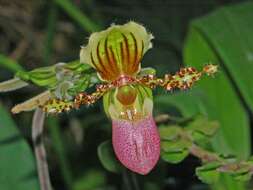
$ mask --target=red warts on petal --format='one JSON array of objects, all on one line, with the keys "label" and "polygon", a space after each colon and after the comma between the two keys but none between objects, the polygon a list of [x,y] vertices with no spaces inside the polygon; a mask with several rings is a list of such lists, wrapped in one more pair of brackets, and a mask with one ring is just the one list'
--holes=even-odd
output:
[{"label": "red warts on petal", "polygon": [[112,120],[113,134],[113,146],[117,157],[125,167],[137,173],[144,175],[149,173],[154,167],[159,159],[160,153],[160,139],[157,127],[152,116],[148,116],[141,120],[136,121],[122,120]]}]

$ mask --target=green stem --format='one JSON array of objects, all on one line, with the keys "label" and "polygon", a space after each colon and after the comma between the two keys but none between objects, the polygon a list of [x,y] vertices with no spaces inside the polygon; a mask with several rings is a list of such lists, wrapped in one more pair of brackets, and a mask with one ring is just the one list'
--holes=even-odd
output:
[{"label": "green stem", "polygon": [[59,6],[71,17],[84,29],[89,32],[91,32],[98,31],[100,28],[97,24],[93,22],[90,18],[80,11],[77,7],[73,5],[70,0],[54,0],[55,3]]},{"label": "green stem", "polygon": [[64,147],[64,144],[61,135],[60,127],[57,119],[55,118],[50,117],[48,120],[49,127],[51,138],[52,139],[54,148],[58,156],[59,160],[60,167],[63,179],[68,190],[71,190],[72,188],[73,180],[71,171],[70,167],[71,168],[68,161]]}]

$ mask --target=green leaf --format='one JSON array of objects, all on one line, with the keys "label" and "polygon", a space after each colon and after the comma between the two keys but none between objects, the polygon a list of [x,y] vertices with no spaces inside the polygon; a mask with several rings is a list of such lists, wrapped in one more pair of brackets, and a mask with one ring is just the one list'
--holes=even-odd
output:
[{"label": "green leaf", "polygon": [[173,164],[177,164],[184,160],[189,154],[189,151],[186,149],[182,149],[180,150],[168,152],[161,151],[161,157],[163,160]]},{"label": "green leaf", "polygon": [[217,169],[220,165],[220,163],[218,162],[211,162],[213,163],[209,163],[204,165],[200,167],[197,167],[196,170],[196,174],[201,181],[205,183],[211,184],[215,183],[219,180],[220,174],[218,170]]},{"label": "green leaf", "polygon": [[161,141],[161,155],[162,159],[168,162],[173,163],[175,164],[180,162],[186,158],[188,156],[189,152],[188,150],[192,143],[190,140],[182,138],[181,133],[182,135],[183,130],[181,127],[171,125],[173,126],[161,126],[160,125],[159,130]]},{"label": "green leaf", "polygon": [[54,0],[54,2],[58,5],[71,17],[84,29],[90,32],[93,32],[99,30],[100,27],[87,16],[77,7],[69,0]]},{"label": "green leaf", "polygon": [[168,140],[170,141],[175,140],[180,136],[180,132],[183,130],[178,126],[160,126],[159,128],[159,132],[161,140]]},{"label": "green leaf", "polygon": [[[193,23],[193,27],[202,35],[211,46],[215,47],[217,55],[222,59],[222,62],[238,88],[249,107],[253,110],[253,85],[251,80],[253,67],[253,38],[252,34],[253,30],[252,20],[253,14],[253,2],[248,2],[235,6],[231,6],[222,8],[211,14],[207,17],[200,19]],[[222,30],[218,29],[222,28]]]},{"label": "green leaf", "polygon": [[[233,6],[225,7],[192,22],[189,31],[184,48],[184,61],[187,66],[193,66],[199,69],[203,67],[206,63],[214,63],[220,65],[219,72],[213,79],[211,78],[202,79],[194,88],[190,93],[180,93],[179,96],[173,97],[169,101],[180,109],[185,117],[197,114],[207,115],[209,119],[216,120],[220,123],[220,127],[212,143],[214,150],[220,153],[236,155],[240,158],[244,159],[248,157],[250,153],[250,135],[249,118],[245,109],[240,100],[241,96],[237,94],[238,90],[252,110],[252,83],[250,82],[252,66],[251,56],[252,48],[252,36],[253,28],[252,21],[252,13],[253,3],[249,2]],[[244,189],[243,184],[235,182],[227,175],[223,175],[222,180],[213,189]],[[177,101],[175,104],[173,101]]]},{"label": "green leaf", "polygon": [[71,169],[71,168],[68,157],[67,156],[66,149],[62,135],[62,133],[60,125],[58,119],[53,117],[48,117],[47,123],[48,123],[49,128],[50,136],[52,140],[52,145],[55,152],[57,156],[57,162],[59,163],[61,174],[64,180],[65,186],[69,189],[71,189],[73,182],[73,175]]},{"label": "green leaf", "polygon": [[56,31],[57,24],[58,18],[58,12],[59,12],[54,2],[52,1],[51,0],[47,21],[47,25],[46,36],[44,42],[43,63],[44,62],[45,65],[49,65],[49,64],[51,61],[51,59],[53,51],[53,44]]},{"label": "green leaf", "polygon": [[1,104],[0,107],[0,116],[1,114],[0,121],[0,189],[7,190],[26,190],[30,189],[35,190],[39,190],[39,184],[37,176],[34,157],[31,150],[29,146],[23,138],[14,122],[11,118],[9,114],[5,111]]},{"label": "green leaf", "polygon": [[[223,69],[223,65],[226,62],[230,62],[239,66],[246,63],[241,62],[242,60],[235,62],[234,60],[234,56],[229,49],[236,49],[244,54],[248,52],[243,49],[238,49],[240,43],[237,39],[237,35],[234,28],[236,28],[239,20],[231,20],[236,14],[240,20],[252,20],[249,16],[253,12],[247,7],[253,7],[251,3],[247,4],[243,4],[239,6],[223,8],[207,16],[192,22],[185,46],[184,51],[184,60],[186,64],[199,68],[204,66],[208,62],[216,63],[221,65],[219,72],[213,79],[209,78],[200,81],[197,90],[199,95],[195,101],[202,105],[203,110],[201,110],[202,113],[207,114],[210,119],[218,121],[221,126],[213,142],[213,146],[215,150],[221,153],[234,154],[243,159],[248,157],[250,152],[249,119],[246,111],[242,105],[239,97],[233,85],[233,83],[225,71],[227,67]],[[251,36],[245,34],[242,38],[248,39]],[[213,43],[219,39],[220,43]],[[220,30],[221,26],[226,29]],[[237,42],[231,44],[230,41]],[[236,80],[234,75],[233,81]]]},{"label": "green leaf", "polygon": [[74,187],[73,190],[91,190],[98,189],[104,186],[106,182],[106,177],[104,173],[98,170],[90,170],[86,172],[74,183]]},{"label": "green leaf", "polygon": [[156,70],[154,68],[150,67],[144,67],[146,68],[141,68],[140,73],[139,71],[138,76],[142,77],[141,76],[151,75],[155,75],[156,74]]},{"label": "green leaf", "polygon": [[[253,27],[251,23],[253,3],[251,2],[228,7],[221,8],[211,14],[196,20],[192,23],[187,38],[184,50],[184,60],[186,64],[199,68],[209,62],[221,65],[220,72],[212,79],[200,80],[197,90],[200,95],[194,100],[203,106],[201,112],[205,114],[212,120],[217,120],[220,124],[220,128],[212,143],[215,150],[220,153],[233,154],[242,159],[246,159],[250,153],[250,134],[249,119],[246,111],[241,102],[240,97],[236,92],[238,89],[248,105],[252,108],[252,103],[250,100],[252,92],[252,85],[250,81],[252,62],[249,58],[250,52],[252,52],[252,37]],[[238,183],[223,175],[223,177],[214,189],[222,187],[222,189],[245,189],[242,183]]]},{"label": "green leaf", "polygon": [[179,139],[178,139],[174,141],[162,141],[161,144],[161,149],[166,152],[175,152],[180,151],[184,149],[188,149],[192,144],[190,140],[181,138]]},{"label": "green leaf", "polygon": [[236,180],[245,182],[250,181],[250,180],[252,176],[253,175],[249,172],[248,172],[238,175],[232,177]]},{"label": "green leaf", "polygon": [[0,54],[0,66],[4,67],[9,70],[15,73],[15,72],[20,71],[24,70],[23,69],[22,66],[21,66],[14,60],[9,58],[4,55]]},{"label": "green leaf", "polygon": [[206,117],[200,116],[199,116],[193,120],[187,127],[187,129],[194,130],[192,131],[198,132],[204,134],[202,135],[210,136],[214,135],[217,130],[219,126],[218,122],[216,121],[209,121]]},{"label": "green leaf", "polygon": [[173,106],[175,106],[182,114],[185,118],[189,118],[194,116],[200,113],[200,110],[203,110],[202,105],[198,103],[197,99],[196,101],[196,96],[200,96],[198,94],[192,91],[187,91],[189,92],[181,92],[168,95],[169,94],[164,95],[154,96],[154,101],[156,106],[160,108],[164,107],[166,111],[167,109],[168,111],[168,107]]},{"label": "green leaf", "polygon": [[229,163],[229,159],[228,162],[227,160],[228,164],[224,166],[220,167],[220,168],[222,172],[230,174],[235,180],[244,181],[249,181],[252,175],[251,169],[252,167],[253,166],[248,163],[239,163],[239,166],[238,163]]},{"label": "green leaf", "polygon": [[188,150],[191,145],[191,142],[187,140],[181,138],[173,141],[162,141],[161,144],[161,155],[162,159],[166,161],[171,163],[176,164],[184,160],[189,154],[189,150]]},{"label": "green leaf", "polygon": [[197,116],[194,120],[187,125],[185,129],[191,134],[191,138],[192,137],[194,142],[203,147],[210,148],[210,143],[214,134],[216,134],[217,130],[219,127],[219,125],[217,121],[210,121],[205,117],[201,116]]},{"label": "green leaf", "polygon": [[149,181],[148,180],[145,184],[144,182],[144,189],[147,190],[159,190],[160,188],[158,185]]},{"label": "green leaf", "polygon": [[106,169],[111,172],[116,173],[120,173],[122,169],[122,167],[118,160],[117,160],[113,150],[111,141],[109,140],[107,140],[99,145],[98,150],[98,156],[101,162],[105,169]]}]

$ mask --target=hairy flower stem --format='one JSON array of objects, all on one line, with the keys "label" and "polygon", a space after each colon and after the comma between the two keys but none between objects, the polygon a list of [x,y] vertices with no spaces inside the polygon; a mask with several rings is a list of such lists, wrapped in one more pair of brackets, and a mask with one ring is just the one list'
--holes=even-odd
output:
[{"label": "hairy flower stem", "polygon": [[252,161],[242,161],[234,159],[233,159],[230,161],[227,160],[223,158],[217,154],[212,152],[207,151],[202,148],[198,146],[193,144],[189,150],[192,155],[200,159],[202,162],[207,163],[216,162],[220,163],[220,165],[216,170],[220,172],[225,173],[231,174],[242,171],[251,175],[253,174],[253,166]]},{"label": "hairy flower stem", "polygon": [[[190,154],[200,159],[203,163],[207,163],[216,162],[220,163],[220,166],[216,169],[219,171],[225,173],[232,173],[238,171],[242,169],[249,172],[249,174],[253,175],[253,165],[252,161],[243,160],[231,159],[229,162],[229,159],[227,159],[216,153],[209,151],[206,150],[192,142],[192,144],[189,149]],[[181,138],[184,138],[191,139],[187,133],[182,131]]]},{"label": "hairy flower stem", "polygon": [[37,168],[40,184],[40,189],[43,190],[51,190],[51,184],[49,174],[45,148],[44,146],[42,137],[45,114],[40,108],[37,108],[35,112],[33,117],[32,130],[32,138],[35,151],[36,158]]},{"label": "hairy flower stem", "polygon": [[198,146],[194,144],[190,147],[190,149],[189,150],[192,155],[200,159],[204,162],[222,161],[222,159],[216,154],[205,150]]},{"label": "hairy flower stem", "polygon": [[181,68],[180,70],[173,75],[167,74],[162,78],[159,78],[154,74],[141,75],[136,77],[122,76],[110,82],[106,82],[96,85],[96,90],[88,95],[86,92],[81,92],[76,94],[73,101],[65,99],[54,98],[50,99],[42,105],[43,111],[53,114],[67,112],[74,108],[78,108],[82,105],[90,105],[96,102],[108,92],[123,86],[136,85],[143,85],[148,88],[153,89],[157,87],[161,87],[168,91],[177,90],[175,89],[184,90],[191,88],[193,84],[200,80],[201,77],[205,75],[209,76],[210,75],[214,75],[217,71],[217,65],[208,64],[204,66],[202,70],[199,71],[192,67]]}]

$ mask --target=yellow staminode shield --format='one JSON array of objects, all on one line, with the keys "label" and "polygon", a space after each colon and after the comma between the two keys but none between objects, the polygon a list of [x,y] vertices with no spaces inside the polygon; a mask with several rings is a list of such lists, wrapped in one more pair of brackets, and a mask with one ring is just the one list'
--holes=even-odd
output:
[{"label": "yellow staminode shield", "polygon": [[103,31],[92,34],[89,39],[88,45],[82,48],[80,54],[80,62],[89,64],[96,69],[101,79],[107,81],[113,81],[119,78],[121,75],[134,76],[137,74],[140,69],[140,62],[145,52],[152,47],[151,39],[153,39],[152,34],[148,33],[145,28],[141,25],[134,22],[130,22],[123,25],[113,25],[107,29]]}]

